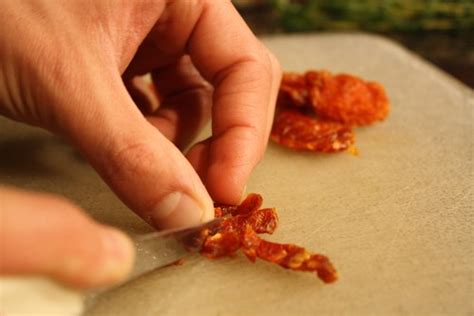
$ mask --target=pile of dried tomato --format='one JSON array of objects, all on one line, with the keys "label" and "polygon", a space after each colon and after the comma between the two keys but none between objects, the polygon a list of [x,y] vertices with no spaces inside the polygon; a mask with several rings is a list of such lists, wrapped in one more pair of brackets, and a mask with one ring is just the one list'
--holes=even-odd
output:
[{"label": "pile of dried tomato", "polygon": [[264,240],[257,235],[262,233],[272,234],[277,227],[278,217],[275,208],[260,208],[262,204],[262,197],[257,194],[250,194],[239,206],[217,205],[215,209],[215,217],[225,217],[219,226],[200,232],[204,242],[201,249],[201,254],[212,259],[230,256],[236,253],[239,249],[253,262],[258,258],[280,265],[281,267],[297,271],[306,271],[316,273],[318,277],[326,283],[337,281],[337,272],[327,257],[320,254],[313,254],[301,247],[290,244],[280,244]]},{"label": "pile of dried tomato", "polygon": [[379,84],[374,82],[368,82],[354,76],[345,74],[334,75],[326,71],[309,71],[303,74],[291,73],[285,73],[281,82],[277,104],[277,110],[271,135],[271,139],[277,143],[289,148],[297,150],[306,150],[320,152],[338,152],[350,149],[354,145],[355,139],[352,127],[368,125],[385,119],[389,112],[389,102],[383,87]]}]

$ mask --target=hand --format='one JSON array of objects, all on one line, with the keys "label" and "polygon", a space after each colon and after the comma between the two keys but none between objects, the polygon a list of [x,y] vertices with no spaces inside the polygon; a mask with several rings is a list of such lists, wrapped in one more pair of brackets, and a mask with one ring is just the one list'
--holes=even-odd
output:
[{"label": "hand", "polygon": [[[39,0],[22,1],[6,0],[0,6],[0,113],[17,120],[43,127],[70,139],[122,200],[148,222],[158,228],[168,228],[193,224],[213,218],[212,199],[225,203],[238,203],[249,175],[263,155],[272,122],[275,100],[281,74],[277,61],[254,37],[229,1],[193,0],[157,1],[61,1]],[[97,243],[106,229],[88,219],[73,206],[55,197],[47,197],[0,188],[0,216],[7,219],[0,232],[2,243],[0,273],[43,273],[78,286],[95,286],[110,283],[122,277],[131,266],[130,243],[117,231],[108,234],[116,237],[114,261],[89,255],[104,252],[106,243]],[[212,137],[194,145],[184,157],[178,148],[186,145],[212,114]],[[139,76],[152,73],[162,104],[156,111],[156,101]],[[98,271],[118,271],[109,278],[84,271],[83,266],[97,267]],[[47,216],[54,225],[41,225],[36,229],[35,222]],[[82,263],[65,265],[69,257]],[[37,255],[44,250],[43,256],[26,256],[28,250]],[[122,267],[105,269],[106,263]]]}]

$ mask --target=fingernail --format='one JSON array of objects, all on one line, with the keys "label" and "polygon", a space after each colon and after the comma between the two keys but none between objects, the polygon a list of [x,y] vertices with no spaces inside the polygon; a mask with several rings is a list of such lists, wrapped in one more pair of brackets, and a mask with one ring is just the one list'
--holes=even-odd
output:
[{"label": "fingernail", "polygon": [[173,192],[164,197],[155,207],[151,215],[153,224],[159,228],[167,228],[165,229],[190,226],[199,224],[202,221],[204,212],[204,207],[197,203],[197,201],[186,194],[179,192]]},{"label": "fingernail", "polygon": [[101,239],[104,251],[105,260],[101,267],[98,267],[97,272],[104,283],[110,283],[118,281],[126,277],[130,272],[132,268],[134,259],[134,248],[131,240],[122,232],[113,228],[105,228],[102,234]]}]

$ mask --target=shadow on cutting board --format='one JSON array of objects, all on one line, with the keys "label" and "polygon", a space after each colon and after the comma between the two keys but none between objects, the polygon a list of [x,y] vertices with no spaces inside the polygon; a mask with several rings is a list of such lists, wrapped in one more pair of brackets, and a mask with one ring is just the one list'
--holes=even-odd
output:
[{"label": "shadow on cutting board", "polygon": [[43,155],[44,150],[49,144],[50,140],[40,136],[31,136],[31,137],[19,139],[8,139],[0,142],[0,174],[10,177],[29,177],[50,175],[55,173],[55,169],[44,159]]},{"label": "shadow on cutting board", "polygon": [[24,178],[56,176],[60,175],[57,167],[47,158],[47,153],[56,152],[60,147],[72,159],[77,162],[86,164],[86,161],[77,150],[72,147],[65,141],[57,137],[41,133],[15,138],[0,139],[0,181],[8,181],[8,178],[24,179]]}]

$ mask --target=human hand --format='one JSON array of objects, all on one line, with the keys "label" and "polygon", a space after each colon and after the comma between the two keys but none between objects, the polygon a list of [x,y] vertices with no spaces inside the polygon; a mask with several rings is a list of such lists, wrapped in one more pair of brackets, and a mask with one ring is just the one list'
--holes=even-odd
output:
[{"label": "human hand", "polygon": [[[16,1],[2,1],[0,13],[0,113],[14,119],[46,128],[71,140],[120,198],[150,224],[161,229],[194,224],[213,217],[212,199],[224,203],[238,203],[250,173],[263,155],[271,126],[280,73],[278,63],[250,32],[229,1],[163,1],[52,1],[46,0]],[[123,276],[130,267],[130,245],[123,241],[122,258],[115,261],[123,265],[115,278],[104,280],[77,270],[72,273],[40,270],[33,262],[20,273],[44,273],[76,285],[93,286],[112,282]],[[140,97],[151,94],[145,90],[139,76],[151,71],[163,104],[158,110],[142,114],[132,99],[130,92],[142,110],[150,99]],[[212,137],[191,147],[186,159],[178,148],[186,145],[205,122],[211,112],[213,120]],[[6,249],[14,249],[22,241],[8,236],[20,226],[30,227],[34,218],[25,216],[22,221],[13,222],[11,230],[2,230],[0,238],[7,242]],[[21,204],[31,202],[26,193],[15,193],[1,212],[9,214],[18,208],[29,209],[37,207]],[[85,228],[76,227],[76,234],[99,234],[99,227],[88,220],[79,220]],[[77,246],[62,238],[65,229],[48,229],[40,231],[74,247]],[[3,257],[0,272],[18,272],[7,268],[15,260]],[[55,211],[48,214],[59,223],[66,215]],[[90,239],[83,242],[96,251],[102,249]],[[95,260],[77,252],[76,258]],[[61,259],[50,254],[49,260]],[[11,194],[0,192],[4,197]]]}]

